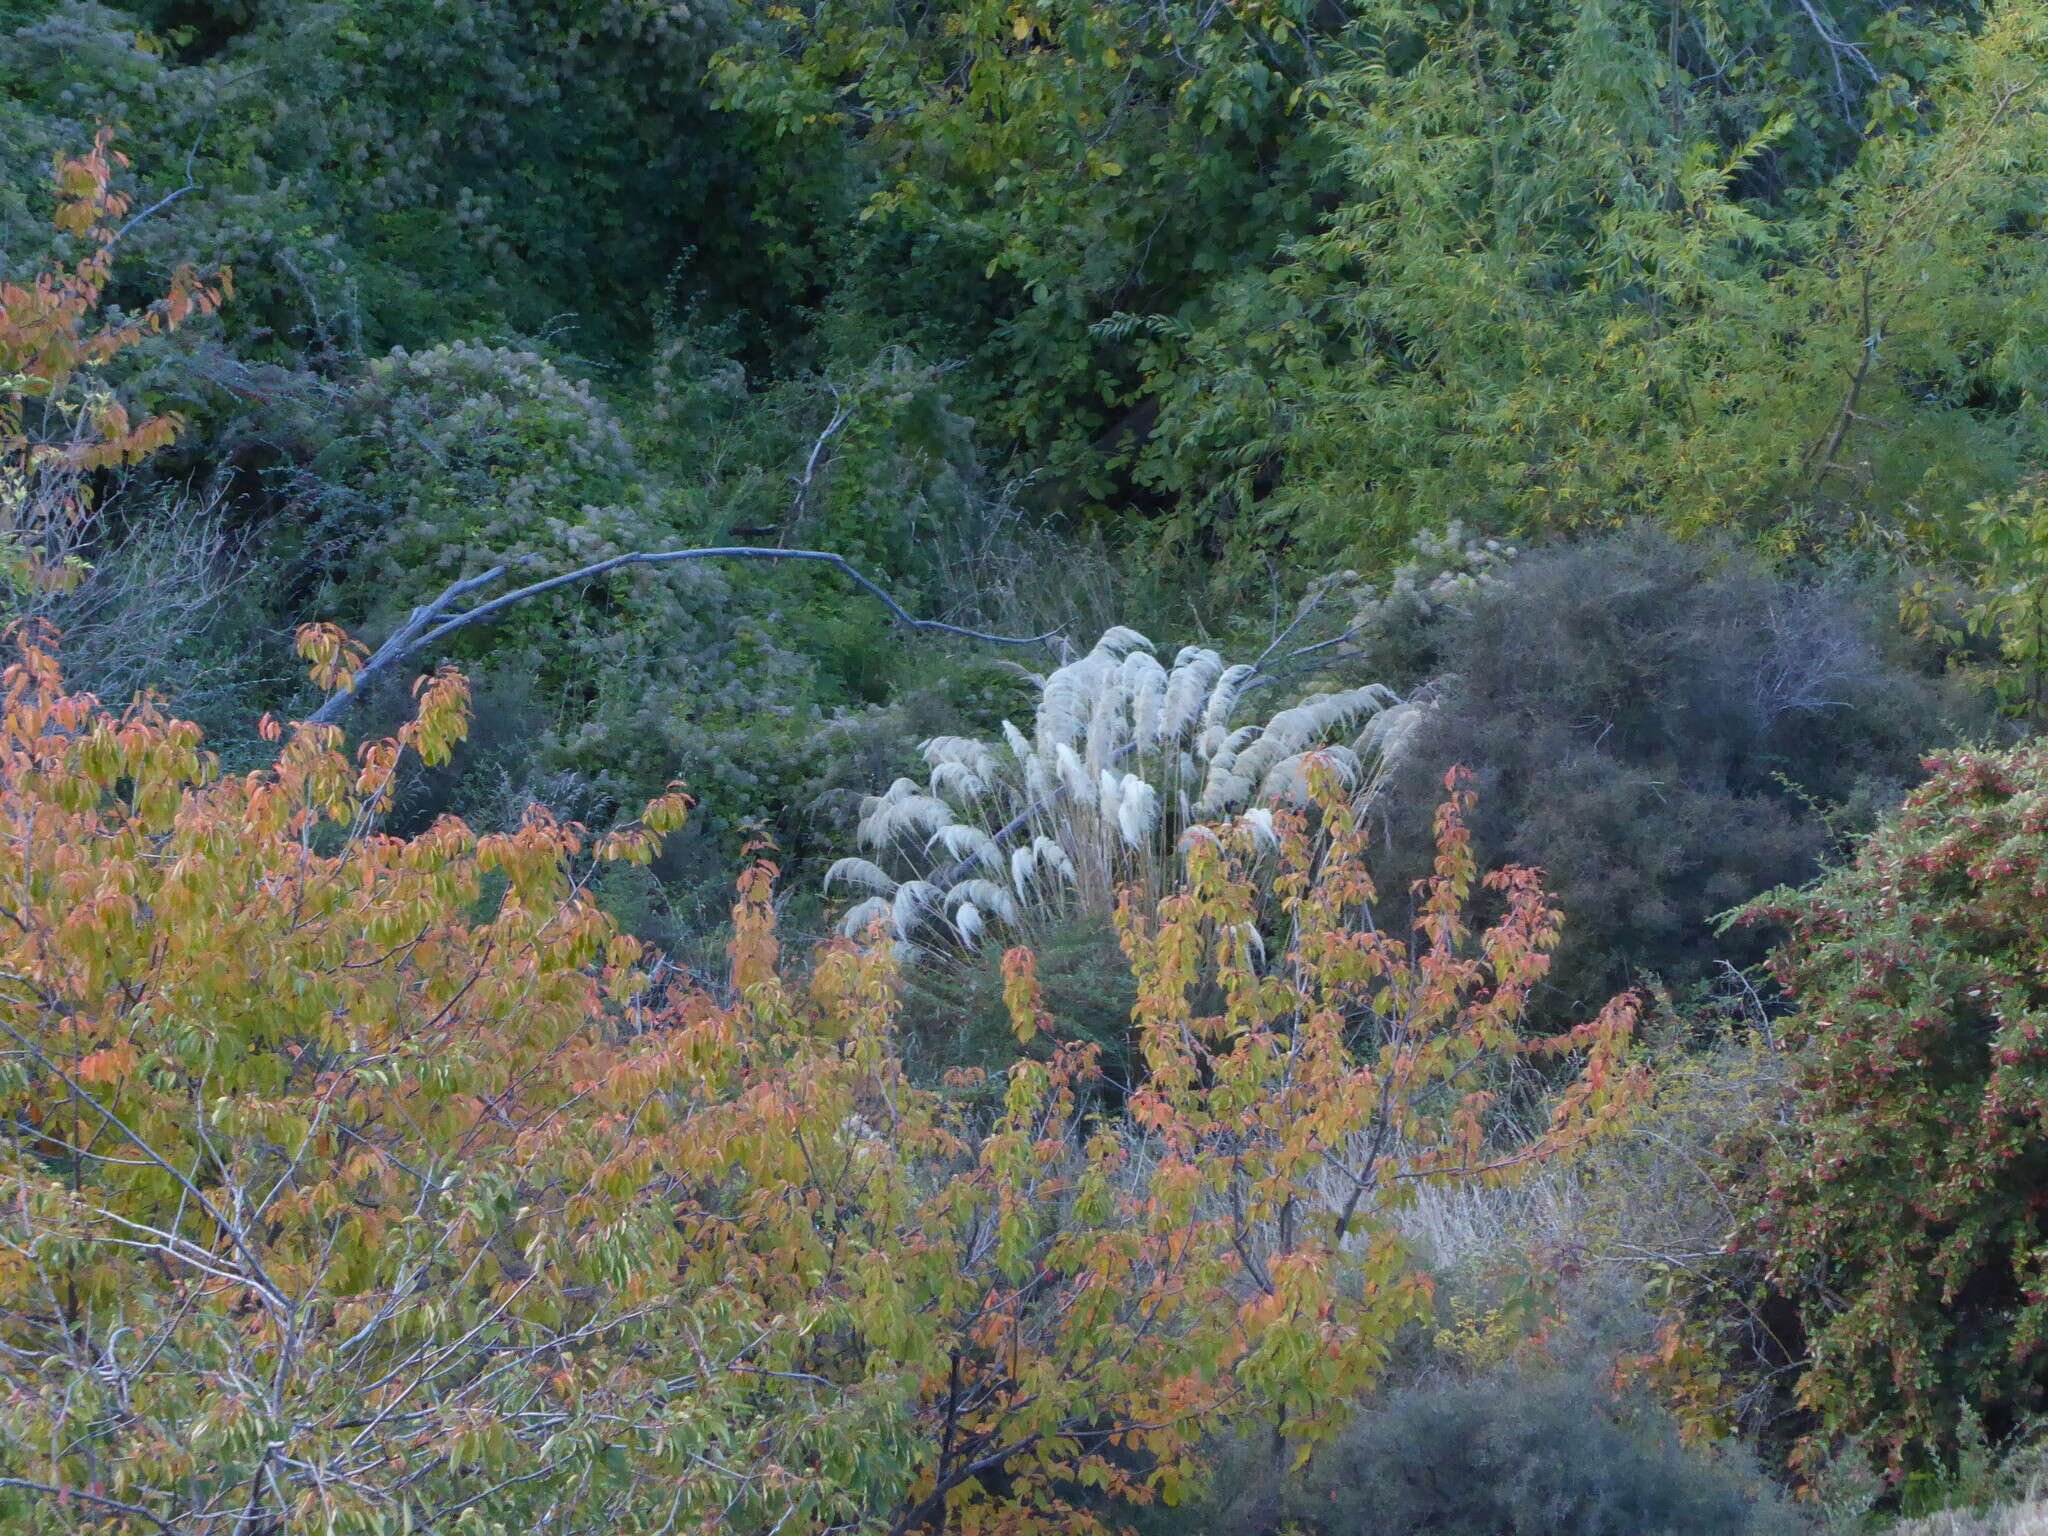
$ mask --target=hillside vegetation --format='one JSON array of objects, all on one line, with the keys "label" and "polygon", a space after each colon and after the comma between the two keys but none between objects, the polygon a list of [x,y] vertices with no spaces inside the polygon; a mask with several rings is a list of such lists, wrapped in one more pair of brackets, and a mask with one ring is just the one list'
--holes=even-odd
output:
[{"label": "hillside vegetation", "polygon": [[1609,1536],[2030,1530],[2048,1442],[2048,0],[933,0],[0,0],[0,1536],[1086,1536]]}]

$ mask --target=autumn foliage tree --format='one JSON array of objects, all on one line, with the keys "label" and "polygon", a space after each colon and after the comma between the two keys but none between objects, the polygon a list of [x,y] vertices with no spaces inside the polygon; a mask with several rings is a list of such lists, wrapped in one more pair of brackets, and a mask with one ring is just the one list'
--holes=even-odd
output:
[{"label": "autumn foliage tree", "polygon": [[107,363],[151,334],[176,329],[191,318],[214,312],[232,290],[227,272],[205,282],[187,265],[176,269],[163,296],[135,314],[101,314],[115,249],[132,200],[113,186],[114,175],[129,162],[112,147],[112,129],[102,127],[85,155],[57,159],[55,227],[82,247],[82,254],[17,282],[0,282],[0,536],[14,586],[33,589],[61,582],[91,507],[89,478],[94,472],[138,462],[175,441],[183,423],[174,413],[132,414],[99,372]]},{"label": "autumn foliage tree", "polygon": [[[1199,1437],[1222,1417],[1265,1417],[1290,1444],[1308,1445],[1379,1371],[1391,1332],[1425,1297],[1380,1218],[1418,1180],[1502,1179],[1597,1132],[1628,1100],[1625,1004],[1568,1038],[1529,1046],[1513,1026],[1556,932],[1556,914],[1526,871],[1488,877],[1507,916],[1475,936],[1463,916],[1476,879],[1456,791],[1412,943],[1371,925],[1362,829],[1335,794],[1308,818],[1198,835],[1185,891],[1124,919],[1150,1076],[1128,1122],[1101,1117],[1089,1047],[1059,1040],[1021,950],[1008,963],[1017,1032],[1046,1041],[1011,1070],[1002,1107],[907,1078],[892,1029],[898,978],[885,946],[831,945],[800,975],[778,954],[770,864],[742,876],[726,984],[666,993],[583,887],[593,859],[646,860],[685,810],[675,795],[603,839],[534,811],[516,831],[482,837],[451,817],[406,837],[384,824],[406,758],[441,761],[464,729],[466,685],[450,671],[422,681],[412,721],[351,753],[333,727],[265,723],[277,757],[261,772],[221,777],[193,728],[142,700],[116,714],[66,687],[51,651],[31,635],[0,690],[0,1532],[294,1533],[1099,1529],[1106,1504],[1175,1497],[1200,1476]],[[1510,1135],[1488,1110],[1499,1067],[1530,1050],[1582,1050],[1588,1059],[1539,1135]],[[361,659],[338,630],[310,629],[301,646],[330,689]],[[1265,895],[1285,914],[1261,948],[1248,921]]]}]

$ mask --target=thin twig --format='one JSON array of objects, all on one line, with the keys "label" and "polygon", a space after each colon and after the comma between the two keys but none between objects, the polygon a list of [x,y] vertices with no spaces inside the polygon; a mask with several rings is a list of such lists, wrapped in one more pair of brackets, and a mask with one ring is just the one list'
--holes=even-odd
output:
[{"label": "thin twig", "polygon": [[79,1488],[48,1484],[21,1478],[0,1476],[0,1487],[15,1488],[55,1497],[61,1500],[75,1499],[145,1520],[165,1536],[177,1536],[177,1529],[144,1507],[114,1499]]}]

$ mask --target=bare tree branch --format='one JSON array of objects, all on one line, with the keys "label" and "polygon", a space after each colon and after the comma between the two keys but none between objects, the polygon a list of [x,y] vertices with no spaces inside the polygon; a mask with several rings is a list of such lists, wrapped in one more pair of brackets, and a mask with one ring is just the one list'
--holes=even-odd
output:
[{"label": "bare tree branch", "polygon": [[1000,645],[1032,645],[1051,640],[1059,631],[1024,637],[996,635],[911,615],[887,591],[836,553],[811,550],[731,546],[621,555],[527,585],[467,609],[455,609],[462,600],[503,580],[508,570],[503,565],[451,584],[433,600],[414,609],[404,624],[369,656],[348,687],[334,693],[307,720],[321,725],[335,720],[376,675],[459,629],[484,621],[524,600],[627,567],[665,565],[702,560],[804,561],[834,566],[881,603],[896,621],[908,629],[944,633]]},{"label": "bare tree branch", "polygon": [[806,505],[815,476],[831,440],[852,418],[854,407],[842,400],[837,387],[828,383],[826,387],[832,391],[835,407],[832,416],[813,444],[802,475],[793,479],[795,494],[790,511],[785,521],[785,536],[801,536]]}]

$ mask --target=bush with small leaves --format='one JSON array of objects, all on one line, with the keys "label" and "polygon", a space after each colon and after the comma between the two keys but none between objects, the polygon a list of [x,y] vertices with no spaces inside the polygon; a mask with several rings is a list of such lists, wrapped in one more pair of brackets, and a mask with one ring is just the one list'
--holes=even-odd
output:
[{"label": "bush with small leaves", "polygon": [[1681,1447],[1673,1425],[1645,1403],[1618,1399],[1578,1375],[1505,1372],[1464,1384],[1420,1384],[1366,1410],[1298,1470],[1288,1469],[1256,1436],[1227,1446],[1217,1471],[1215,1497],[1184,1515],[1151,1521],[1147,1536],[1281,1536],[1632,1536],[1790,1536],[1802,1526],[1783,1499],[1736,1450],[1720,1454]]},{"label": "bush with small leaves", "polygon": [[1829,1433],[1868,1433],[1899,1475],[1938,1469],[1956,1449],[1966,1406],[1980,1411],[1994,1443],[2048,1407],[2048,1200],[2048,1135],[2048,1010],[2042,978],[2048,935],[2048,747],[2036,742],[2005,752],[1962,751],[1934,760],[1932,777],[1842,866],[1805,891],[1773,893],[1748,913],[1764,930],[1785,935],[1772,967],[1798,1009],[1783,1027],[1793,1053],[1792,1134],[1780,1136],[1745,1191],[1750,1237],[1782,1289],[1799,1301],[1812,1353],[1799,1393]]},{"label": "bush with small leaves", "polygon": [[1906,654],[1881,623],[1887,599],[1850,580],[1799,581],[1774,574],[1737,549],[1636,531],[1522,556],[1506,577],[1449,607],[1430,638],[1435,687],[1386,801],[1403,868],[1418,868],[1433,781],[1450,762],[1471,766],[1488,806],[1477,832],[1492,855],[1544,867],[1572,914],[1553,984],[1566,1006],[1651,975],[1683,988],[1713,974],[1722,958],[1745,964],[1760,958],[1761,943],[1742,934],[1717,938],[1712,919],[1771,886],[1808,877],[1822,856],[1916,781],[1922,751],[1963,731],[1993,728],[1987,700],[1938,674],[1938,660]]}]

